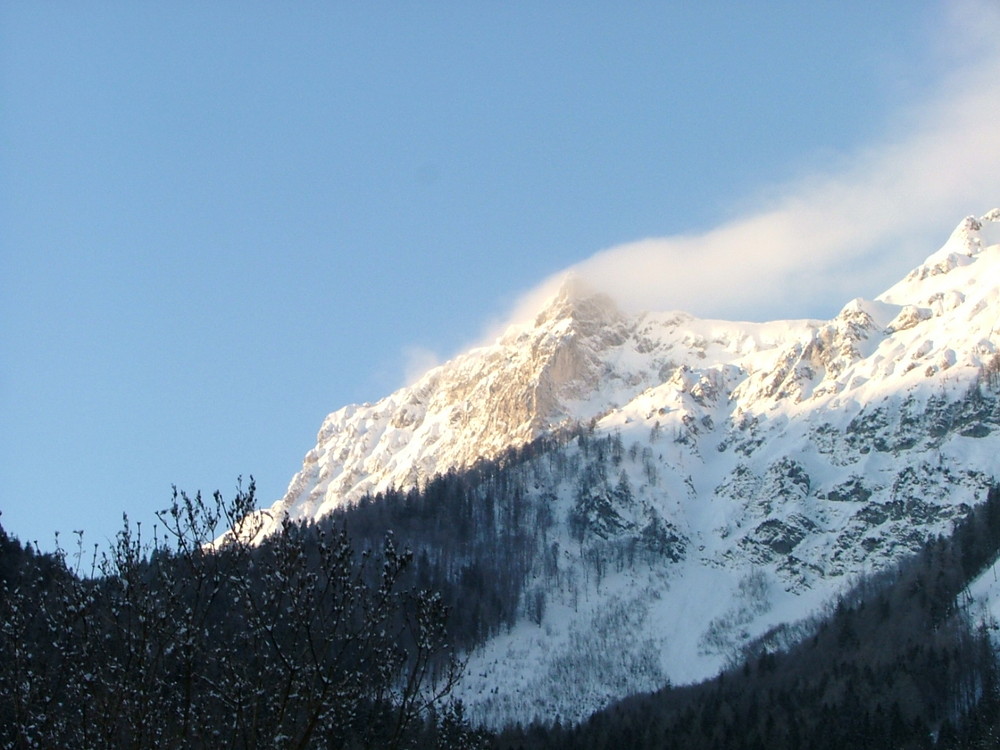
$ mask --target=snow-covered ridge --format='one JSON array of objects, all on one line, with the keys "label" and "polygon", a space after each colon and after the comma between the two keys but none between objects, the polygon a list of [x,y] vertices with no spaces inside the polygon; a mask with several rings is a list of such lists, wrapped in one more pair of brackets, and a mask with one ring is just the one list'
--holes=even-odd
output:
[{"label": "snow-covered ridge", "polygon": [[624,408],[649,390],[680,382],[682,391],[722,378],[728,385],[732,413],[757,412],[822,399],[826,408],[838,408],[851,399],[867,400],[943,371],[970,371],[997,350],[997,282],[1000,277],[1000,210],[978,219],[967,217],[939,251],[874,301],[853,300],[831,321],[779,321],[762,324],[701,320],[677,311],[626,317],[609,297],[589,290],[577,278],[569,278],[531,322],[509,328],[494,344],[471,350],[376,403],[347,406],[329,415],[283,498],[270,509],[274,517],[319,518],[338,505],[390,487],[405,488],[452,468],[460,469],[570,422],[585,422]]},{"label": "snow-covered ridge", "polygon": [[476,348],[430,371],[414,383],[375,403],[347,406],[327,416],[319,432],[316,446],[306,454],[302,470],[293,478],[283,499],[271,507],[271,517],[319,518],[341,504],[391,487],[408,488],[446,470],[471,466],[478,458],[490,458],[566,424],[585,423],[619,409],[645,392],[708,364],[722,366],[738,361],[753,369],[767,364],[761,352],[774,351],[817,327],[812,320],[757,324],[696,319],[684,313],[649,313],[628,319],[608,296],[585,289],[577,278],[569,278],[531,322],[510,327],[492,345]]}]

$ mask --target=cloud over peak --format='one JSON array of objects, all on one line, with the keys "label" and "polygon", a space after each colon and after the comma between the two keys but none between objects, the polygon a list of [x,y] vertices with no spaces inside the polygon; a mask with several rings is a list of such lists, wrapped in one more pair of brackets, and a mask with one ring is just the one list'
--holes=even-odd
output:
[{"label": "cloud over peak", "polygon": [[[981,213],[1000,201],[1000,136],[997,129],[997,107],[1000,100],[1000,54],[994,40],[1000,35],[1000,8],[991,4],[964,1],[951,7],[952,23],[933,42],[946,51],[949,66],[933,91],[898,116],[882,141],[848,156],[835,170],[803,177],[769,191],[772,197],[760,208],[699,233],[643,239],[603,250],[569,269],[618,300],[627,309],[681,309],[701,316],[746,319],[829,316],[853,295],[876,296],[946,240],[951,228],[969,213]],[[522,298],[511,317],[516,320],[531,314],[532,305],[548,295],[565,271],[547,280]]]}]

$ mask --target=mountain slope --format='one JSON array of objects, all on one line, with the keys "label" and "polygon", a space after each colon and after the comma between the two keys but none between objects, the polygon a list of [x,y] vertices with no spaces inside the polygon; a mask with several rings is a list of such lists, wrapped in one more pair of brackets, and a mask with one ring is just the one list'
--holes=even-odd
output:
[{"label": "mountain slope", "polygon": [[408,487],[572,425],[588,426],[588,433],[519,468],[525,501],[555,520],[550,534],[531,571],[520,623],[474,650],[462,694],[474,716],[493,723],[542,717],[579,718],[613,698],[663,683],[698,680],[739,657],[746,643],[825,604],[855,576],[886,565],[949,527],[982,497],[1000,469],[1000,210],[964,220],[941,249],[875,300],[853,300],[831,321],[728,322],[696,319],[680,312],[625,316],[610,299],[570,278],[532,321],[510,328],[492,345],[471,350],[375,404],[347,407],[328,416],[300,472],[267,515],[312,519],[374,491]]}]

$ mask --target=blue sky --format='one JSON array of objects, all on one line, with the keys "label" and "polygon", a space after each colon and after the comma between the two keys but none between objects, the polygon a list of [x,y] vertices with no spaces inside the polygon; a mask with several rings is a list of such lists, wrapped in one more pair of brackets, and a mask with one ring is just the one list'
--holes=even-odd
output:
[{"label": "blue sky", "polygon": [[279,499],[327,413],[348,403],[375,400],[403,384],[415,368],[461,350],[562,270],[575,267],[606,281],[627,305],[685,308],[702,315],[750,318],[832,316],[851,296],[874,296],[934,250],[962,217],[1000,204],[996,5],[913,1],[876,3],[564,2],[184,3],[4,3],[0,8],[0,520],[10,532],[51,549],[53,532],[83,529],[91,543],[113,537],[124,513],[149,525],[172,488],[232,493],[238,475],[255,475],[262,505]]}]

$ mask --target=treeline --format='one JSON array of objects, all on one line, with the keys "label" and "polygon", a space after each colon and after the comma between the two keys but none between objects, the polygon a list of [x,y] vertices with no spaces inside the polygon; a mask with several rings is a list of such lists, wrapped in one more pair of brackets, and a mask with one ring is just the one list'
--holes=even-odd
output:
[{"label": "treeline", "polygon": [[435,476],[424,485],[404,492],[393,490],[362,498],[358,503],[338,509],[318,523],[325,528],[346,527],[359,544],[370,545],[391,529],[396,539],[415,553],[408,580],[416,587],[435,587],[449,608],[448,630],[456,647],[466,651],[515,624],[529,606],[537,608],[532,615],[540,621],[544,604],[535,599],[529,605],[527,591],[533,578],[542,571],[557,575],[560,556],[557,542],[549,535],[556,523],[551,496],[539,501],[528,488],[543,481],[537,474],[544,462],[545,484],[552,484],[552,475],[568,475],[576,468],[562,465],[564,455],[555,449],[569,438],[542,438],[524,446],[510,449],[497,459],[480,461],[469,470]]},{"label": "treeline", "polygon": [[767,642],[779,640],[777,632],[761,640],[743,665],[701,684],[632,697],[596,714],[578,727],[538,726],[506,731],[496,742],[496,748],[553,749],[653,748],[695,750],[702,748],[739,748],[777,750],[864,748],[967,748],[1000,747],[1000,679],[994,642],[985,628],[975,628],[962,607],[962,592],[973,579],[995,561],[1000,550],[1000,492],[996,489],[948,536],[930,541],[919,554],[886,572],[863,581],[841,599],[827,616],[806,625],[807,637],[788,651],[770,652]]},{"label": "treeline", "polygon": [[257,547],[248,543],[253,530],[244,528],[221,550],[210,545],[217,524],[224,521],[238,529],[256,505],[253,484],[230,502],[177,495],[153,537],[147,541],[127,521],[112,550],[87,560],[81,543],[75,553],[40,554],[0,531],[0,746],[7,748],[303,748],[478,747],[483,741],[446,697],[460,671],[446,630],[447,610],[440,594],[406,583],[414,559],[387,534],[374,545],[357,547],[344,530],[287,524]]},{"label": "treeline", "polygon": [[[608,574],[643,564],[670,564],[684,554],[686,540],[648,504],[638,502],[626,472],[652,473],[652,450],[635,444],[625,448],[618,433],[596,436],[581,428],[510,449],[497,459],[480,461],[470,469],[436,476],[421,486],[404,491],[389,490],[336,510],[318,523],[327,529],[345,526],[361,546],[375,544],[390,528],[401,544],[415,551],[409,580],[418,587],[431,587],[440,592],[450,610],[449,630],[458,649],[469,650],[517,623],[522,618],[541,624],[551,595],[573,605]],[[561,530],[569,527],[569,540]]]}]

